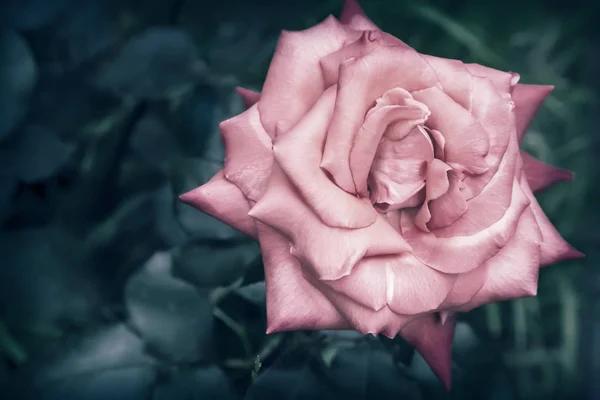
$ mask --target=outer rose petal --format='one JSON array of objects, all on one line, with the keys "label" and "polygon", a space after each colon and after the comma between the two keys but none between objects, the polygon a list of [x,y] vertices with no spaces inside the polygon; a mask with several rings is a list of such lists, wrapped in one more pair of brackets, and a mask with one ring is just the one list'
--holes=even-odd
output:
[{"label": "outer rose petal", "polygon": [[583,257],[583,254],[571,246],[564,240],[548,218],[537,201],[527,182],[527,180],[524,175],[521,179],[521,185],[526,195],[531,200],[530,208],[534,215],[541,232],[542,237],[540,262],[541,266],[545,266],[562,261],[578,259]]},{"label": "outer rose petal", "polygon": [[442,87],[444,92],[448,95],[455,101],[468,111],[471,111],[473,99],[473,78],[465,66],[461,61],[436,57],[428,55],[423,56],[436,72],[439,81]]},{"label": "outer rose petal", "polygon": [[330,173],[336,184],[348,193],[356,193],[357,187],[352,175],[350,167],[350,154],[356,137],[364,121],[364,117],[377,98],[390,89],[400,87],[410,92],[433,86],[437,82],[435,73],[418,52],[403,45],[391,46],[383,44],[377,46],[364,57],[347,61],[340,66],[337,95],[334,113],[329,128],[325,145],[321,167]]},{"label": "outer rose petal", "polygon": [[533,192],[541,191],[557,183],[565,181],[569,181],[573,179],[573,172],[547,164],[539,160],[525,152],[521,150],[521,154],[523,161],[523,169],[530,187]]},{"label": "outer rose petal", "polygon": [[537,295],[541,234],[532,211],[528,209],[523,213],[515,234],[508,243],[497,255],[486,262],[481,268],[488,270],[488,278],[479,292],[467,304],[457,307],[456,311],[467,311],[485,304],[493,302],[533,296]]},{"label": "outer rose petal", "polygon": [[511,72],[506,72],[477,64],[465,64],[465,66],[472,75],[490,80],[494,85],[504,96],[509,97],[520,78],[519,74]]},{"label": "outer rose petal", "polygon": [[225,179],[222,169],[213,178],[203,185],[184,194],[179,197],[181,201],[206,213],[250,236],[256,239],[257,235],[255,223],[247,214],[250,209],[249,203],[237,186],[226,179]]},{"label": "outer rose petal", "polygon": [[378,214],[367,199],[359,199],[343,191],[332,182],[319,167],[323,145],[334,107],[336,92],[336,86],[327,89],[307,114],[290,130],[280,135],[276,140],[273,150],[277,161],[287,176],[299,191],[302,197],[324,223],[332,227],[343,228],[363,228],[373,224]]},{"label": "outer rose petal", "polygon": [[289,243],[279,233],[265,225],[257,222],[259,237],[265,270],[267,321],[267,334],[276,332],[296,330],[341,329],[346,329],[350,328],[347,322],[320,291],[311,285],[302,275],[302,271],[299,261],[289,253]]},{"label": "outer rose petal", "polygon": [[328,282],[331,288],[362,305],[378,312],[387,306],[396,314],[414,315],[437,310],[449,293],[457,279],[457,275],[445,274],[430,268],[408,253],[401,255],[371,257],[362,259],[355,267],[352,273],[337,280]]},{"label": "outer rose petal", "polygon": [[353,328],[363,334],[382,334],[390,338],[394,338],[407,323],[417,318],[417,316],[401,315],[394,313],[388,306],[378,311],[373,311],[371,308],[363,306],[351,299],[340,293],[335,291],[326,284],[313,278],[307,277],[309,281],[323,293]]},{"label": "outer rose petal", "polygon": [[512,93],[512,98],[515,104],[515,109],[517,132],[520,141],[523,138],[529,125],[536,115],[547,96],[551,93],[555,86],[543,85],[517,84]]},{"label": "outer rose petal", "polygon": [[401,212],[401,224],[403,236],[413,249],[412,252],[416,257],[427,265],[439,271],[447,273],[463,273],[475,269],[500,251],[514,234],[520,217],[530,202],[525,194],[518,184],[514,184],[512,188],[512,201],[505,215],[486,229],[469,236],[443,237],[436,237],[434,233],[425,232],[417,228],[414,224],[413,217],[406,211]]},{"label": "outer rose petal", "polygon": [[260,93],[247,89],[240,87],[236,87],[236,90],[238,94],[242,99],[247,110],[249,108],[259,101],[260,97]]},{"label": "outer rose petal", "polygon": [[239,187],[247,198],[254,201],[259,199],[266,186],[273,160],[271,139],[264,130],[260,121],[257,105],[254,105],[244,112],[228,120],[221,122],[220,129],[226,152],[224,171],[225,177]]},{"label": "outer rose petal", "polygon": [[[489,168],[484,174],[475,176],[466,176],[464,182],[466,189],[463,194],[467,200],[477,196],[489,183],[499,169],[503,159],[509,151],[508,147],[511,139],[515,136],[513,105],[508,97],[503,97],[488,79],[477,77],[473,77],[473,95],[475,100],[472,106],[472,116],[481,123],[489,140],[489,152],[486,156],[485,160]],[[511,191],[505,191],[509,195]]]},{"label": "outer rose petal", "polygon": [[400,235],[379,214],[373,224],[366,228],[360,229],[333,228],[324,224],[301,199],[279,167],[274,165],[268,188],[263,196],[250,211],[250,216],[276,229],[290,239],[293,245],[289,251],[306,265],[317,278],[324,280],[334,280],[351,273],[356,263],[365,256],[402,253],[411,249]]},{"label": "outer rose petal", "polygon": [[429,314],[410,323],[401,331],[401,336],[414,346],[427,362],[435,374],[442,382],[449,392],[451,385],[451,371],[452,345],[456,323],[456,315],[451,315],[447,316],[443,324],[435,314]]},{"label": "outer rose petal", "polygon": [[339,23],[334,17],[330,16],[320,24],[305,30],[296,32],[284,31],[280,37],[275,53],[270,65],[263,89],[259,106],[262,122],[270,136],[274,138],[276,123],[284,131],[290,129],[312,106],[325,89],[325,85],[319,65],[321,58],[335,51],[339,50],[342,46],[355,40],[360,36],[360,32],[354,31]]}]

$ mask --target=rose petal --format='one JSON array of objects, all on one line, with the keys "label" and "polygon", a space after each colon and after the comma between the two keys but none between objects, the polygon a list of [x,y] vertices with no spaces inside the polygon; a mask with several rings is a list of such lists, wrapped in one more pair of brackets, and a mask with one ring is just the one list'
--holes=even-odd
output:
[{"label": "rose petal", "polygon": [[435,85],[436,81],[435,73],[418,52],[401,45],[391,46],[381,44],[363,57],[345,62],[340,66],[337,97],[333,116],[327,136],[321,167],[330,173],[336,184],[348,193],[356,193],[356,186],[351,173],[349,162],[353,144],[367,112],[372,106],[376,99],[388,90],[396,87],[400,87],[408,91],[418,90]]},{"label": "rose petal", "polygon": [[530,200],[530,208],[534,215],[542,235],[540,263],[543,267],[554,263],[582,258],[584,255],[566,242],[550,221],[537,201],[527,182],[526,176],[521,177],[521,186],[526,195]]},{"label": "rose petal", "polygon": [[488,303],[526,297],[535,296],[537,292],[540,255],[540,249],[541,233],[531,209],[527,209],[521,217],[515,234],[504,248],[495,256],[480,267],[488,272],[487,279],[481,289],[468,303],[456,308],[457,311],[465,312]]},{"label": "rose petal", "polygon": [[457,60],[441,58],[428,55],[423,56],[436,72],[439,81],[442,86],[444,92],[460,105],[468,111],[471,111],[473,98],[472,94],[473,78],[465,66],[461,61]]},{"label": "rose petal", "polygon": [[365,335],[370,334],[375,335],[382,334],[393,339],[407,323],[416,318],[416,316],[408,315],[400,315],[393,312],[389,307],[385,307],[379,311],[375,311],[358,303],[342,294],[333,290],[332,288],[320,281],[307,279],[323,293],[355,330]]},{"label": "rose petal", "polygon": [[426,184],[425,191],[425,201],[422,207],[420,208],[415,217],[415,224],[422,230],[428,232],[430,231],[427,225],[431,218],[431,214],[428,205],[429,202],[440,197],[446,193],[450,186],[450,182],[448,172],[451,171],[451,167],[438,159],[434,159],[427,166]]},{"label": "rose petal", "polygon": [[436,310],[447,296],[453,286],[457,276],[442,273],[432,269],[422,263],[410,254],[406,253],[402,255],[370,257],[362,259],[355,267],[352,273],[337,280],[326,282],[331,288],[362,305],[378,312],[387,306],[397,314],[415,315]]},{"label": "rose petal", "polygon": [[[491,179],[479,194],[467,202],[467,210],[462,216],[449,226],[436,229],[434,234],[438,237],[444,237],[448,238],[456,236],[466,236],[475,234],[480,231],[485,229],[502,218],[505,214],[511,203],[513,195],[511,188],[515,183],[514,176],[520,163],[518,146],[514,135],[510,145],[506,151],[498,169]],[[466,177],[463,182],[472,182]]]},{"label": "rose petal", "polygon": [[238,94],[242,99],[247,110],[249,108],[259,101],[261,93],[257,92],[247,89],[240,87],[236,87],[236,90]]},{"label": "rose petal", "polygon": [[324,57],[320,60],[320,64],[323,74],[324,82],[326,87],[337,83],[339,75],[339,69],[341,64],[353,58],[359,58],[369,53],[375,46],[380,45],[383,33],[378,30],[363,31],[359,39]]},{"label": "rose petal", "polygon": [[[266,288],[267,334],[285,331],[319,329],[346,329],[350,327],[348,323],[322,293],[302,277],[300,262],[289,253],[289,242],[274,230],[265,225],[257,222],[265,273]],[[299,303],[303,307],[298,307]]]},{"label": "rose petal", "polygon": [[[381,158],[383,152],[383,156],[400,164],[407,158],[414,159],[415,155],[422,154],[424,159],[433,157],[433,146],[426,132],[422,129],[415,129],[426,121],[429,112],[424,105],[413,101],[409,93],[401,89],[392,89],[396,94],[385,93],[396,102],[387,105],[387,101],[382,101],[368,112],[364,123],[358,131],[350,156],[350,168],[358,195],[363,197],[367,196],[367,179],[377,152]],[[380,148],[381,137],[385,134],[387,138],[394,140],[397,144]]]},{"label": "rose petal", "polygon": [[273,161],[272,146],[271,139],[262,126],[256,104],[244,112],[232,118],[222,122],[219,126],[226,153],[224,171],[225,177],[239,187],[246,197],[254,201],[259,199],[266,186]]},{"label": "rose petal", "polygon": [[447,190],[444,194],[437,198],[431,199],[428,204],[427,207],[431,216],[427,222],[427,227],[432,230],[436,230],[450,226],[454,223],[466,213],[468,208],[467,203],[462,194],[463,185],[458,174],[453,171],[447,171],[449,181],[449,185]]},{"label": "rose petal", "polygon": [[218,219],[236,229],[252,237],[256,238],[257,234],[254,220],[247,215],[250,208],[248,201],[238,187],[226,179],[222,169],[205,184],[186,193],[179,196],[180,200],[189,205]]},{"label": "rose petal", "polygon": [[[480,174],[486,171],[488,167],[485,158],[489,150],[489,140],[482,125],[474,119],[472,115],[438,87],[431,87],[427,89],[412,92],[414,99],[427,105],[431,113],[428,122],[428,127],[438,130],[443,134],[446,140],[445,151],[446,162],[454,167],[455,165],[462,171],[467,171],[474,174]],[[447,118],[449,114],[453,118]]]},{"label": "rose petal", "polygon": [[417,228],[412,217],[408,211],[403,211],[401,215],[401,227],[403,236],[413,249],[412,253],[425,264],[441,272],[448,273],[463,273],[476,268],[493,256],[505,245],[515,232],[520,216],[526,208],[531,203],[518,184],[513,184],[512,189],[512,200],[510,206],[502,218],[485,229],[469,236],[444,237],[438,237],[433,233],[423,231]]},{"label": "rose petal", "polygon": [[512,98],[515,105],[515,110],[517,133],[520,141],[524,136],[528,127],[541,107],[544,101],[553,90],[555,86],[543,85],[519,84],[513,89]]},{"label": "rose petal", "polygon": [[363,228],[372,225],[378,215],[368,199],[360,199],[345,192],[335,185],[319,167],[321,159],[323,145],[331,116],[333,112],[337,87],[333,86],[326,90],[314,106],[294,128],[279,136],[273,148],[276,159],[284,172],[300,192],[303,198],[323,222],[331,227],[344,228]]},{"label": "rose petal", "polygon": [[489,270],[490,268],[486,262],[485,264],[466,273],[459,274],[448,294],[439,307],[440,310],[455,310],[456,307],[459,307],[469,303],[480,291],[487,280],[489,275]]},{"label": "rose petal", "polygon": [[320,60],[326,55],[338,50],[344,45],[354,41],[360,36],[360,32],[349,29],[331,16],[321,23],[306,30],[295,32],[284,31],[280,37],[264,84],[259,107],[262,122],[266,131],[273,137],[275,136],[275,127],[278,123],[283,132],[288,130],[309,110],[325,89],[323,78],[319,65]]},{"label": "rose petal", "polygon": [[429,314],[411,322],[403,328],[400,334],[409,343],[414,346],[427,362],[436,376],[442,381],[449,392],[451,385],[451,375],[452,345],[456,323],[456,316],[452,315],[448,316],[443,324],[435,314]]},{"label": "rose petal", "polygon": [[402,236],[391,227],[382,216],[378,215],[373,224],[366,228],[356,229],[333,228],[323,223],[302,200],[282,171],[275,165],[265,194],[254,206],[249,213],[250,216],[276,229],[290,239],[293,245],[290,252],[313,270],[312,272],[317,278],[325,280],[335,280],[351,273],[356,263],[363,257],[387,254],[396,254],[411,250]]},{"label": "rose petal", "polygon": [[509,98],[520,78],[519,73],[506,72],[478,64],[465,64],[465,66],[472,75],[490,80],[499,91],[507,98]]},{"label": "rose petal", "polygon": [[[368,180],[371,201],[388,210],[393,210],[408,206],[407,202],[411,199],[419,200],[413,205],[418,205],[423,200],[416,194],[424,187],[428,161],[433,161],[433,145],[428,135],[422,128],[418,127],[412,130],[406,136],[399,135],[395,125],[388,128],[383,139],[379,142],[376,154],[370,169]],[[388,134],[399,139],[395,140],[387,138]],[[400,130],[404,135],[405,129]]]},{"label": "rose petal", "polygon": [[473,95],[474,99],[472,113],[473,117],[479,121],[484,129],[489,141],[489,151],[485,158],[488,169],[484,174],[473,176],[466,176],[464,180],[465,187],[464,196],[468,200],[476,196],[486,187],[497,172],[508,148],[511,139],[515,134],[515,123],[512,104],[509,98],[503,98],[497,91],[489,80],[484,78],[473,77]]},{"label": "rose petal", "polygon": [[555,184],[573,179],[574,174],[570,171],[547,164],[537,159],[524,151],[520,152],[523,162],[523,169],[530,187],[533,192],[541,191]]}]

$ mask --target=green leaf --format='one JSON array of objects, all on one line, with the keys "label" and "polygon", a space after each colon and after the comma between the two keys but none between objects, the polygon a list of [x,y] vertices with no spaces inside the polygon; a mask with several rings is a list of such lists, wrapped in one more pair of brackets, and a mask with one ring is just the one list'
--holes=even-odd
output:
[{"label": "green leaf", "polygon": [[258,244],[254,241],[249,240],[241,243],[188,243],[174,251],[174,274],[180,278],[198,287],[207,288],[229,285],[242,276],[250,262],[254,260],[260,252]]},{"label": "green leaf", "polygon": [[9,26],[18,29],[23,29],[28,30],[40,28],[50,23],[58,17],[63,12],[64,12],[73,0],[57,0],[53,1],[39,0],[4,0],[0,12],[0,20],[1,26]]},{"label": "green leaf", "polygon": [[160,383],[157,384],[151,400],[173,400],[177,399],[196,400],[235,400],[239,398],[232,389],[231,385],[223,371],[215,366],[210,366],[193,369],[173,370],[161,377]]},{"label": "green leaf", "polygon": [[16,136],[5,142],[5,146],[0,148],[0,168],[3,174],[9,174],[22,181],[30,183],[48,178],[56,174],[59,170],[69,159],[75,149],[73,145],[63,142],[53,131],[41,126],[27,126],[20,135]]},{"label": "green leaf", "polygon": [[140,271],[132,276],[127,283],[125,290],[125,296],[126,304],[132,326],[138,331],[152,349],[162,357],[177,362],[195,362],[209,358],[212,344],[213,312],[212,306],[209,301],[208,292],[203,292],[171,275],[171,256],[167,253],[156,253],[143,267]]},{"label": "green leaf", "polygon": [[100,69],[95,80],[97,86],[121,95],[144,99],[161,99],[169,97],[189,88],[203,76],[204,66],[198,57],[196,48],[190,37],[184,32],[176,28],[158,27],[152,27],[132,37],[121,49],[117,56]]},{"label": "green leaf", "polygon": [[8,390],[8,399],[39,400],[59,400],[64,399],[87,400],[116,399],[114,400],[146,399],[156,376],[156,362],[144,352],[144,343],[125,326],[120,324],[96,330],[80,338],[60,343],[20,369]]},{"label": "green leaf", "polygon": [[247,285],[241,287],[235,290],[237,294],[246,300],[257,305],[264,307],[266,299],[266,284],[264,281],[260,281]]},{"label": "green leaf", "polygon": [[158,117],[149,113],[139,121],[135,127],[130,139],[130,146],[134,153],[150,166],[164,172],[168,172],[169,162],[169,156],[171,149],[171,144],[170,131]]},{"label": "green leaf", "polygon": [[3,104],[0,108],[0,141],[10,134],[15,128],[27,111],[29,99],[35,86],[38,72],[35,60],[29,46],[21,36],[15,32],[11,31],[0,31],[0,104]]},{"label": "green leaf", "polygon": [[77,326],[94,320],[101,296],[98,289],[98,284],[82,262],[81,242],[58,228],[41,228],[39,229],[25,229],[2,234],[0,238],[0,254],[2,254],[2,268],[0,268],[0,310],[8,326],[24,326],[32,323],[52,325],[58,322],[71,324]]},{"label": "green leaf", "polygon": [[340,347],[331,363],[330,369],[326,374],[331,385],[336,388],[336,392],[340,394],[341,398],[357,400],[380,399],[388,399],[392,400],[399,399],[420,399],[420,390],[394,363],[390,354],[385,351],[379,343],[364,340],[352,347]]}]

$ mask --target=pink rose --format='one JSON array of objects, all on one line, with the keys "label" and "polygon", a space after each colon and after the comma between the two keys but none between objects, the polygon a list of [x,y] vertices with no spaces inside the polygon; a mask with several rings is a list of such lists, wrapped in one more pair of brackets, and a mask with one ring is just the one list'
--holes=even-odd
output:
[{"label": "pink rose", "polygon": [[536,295],[539,266],[583,256],[563,240],[538,204],[532,192],[571,178],[571,173],[545,164],[518,149],[525,130],[552,87],[518,84],[519,76],[478,65],[420,54],[400,40],[382,31],[365,16],[355,0],[347,0],[339,22],[334,16],[309,29],[281,35],[261,94],[239,89],[249,109],[219,125],[227,153],[224,169],[206,184],[181,196],[183,201],[260,240],[266,276],[268,333],[304,329],[350,329],[393,337],[399,334],[415,346],[446,386],[450,385],[451,346],[456,314],[490,302]]}]

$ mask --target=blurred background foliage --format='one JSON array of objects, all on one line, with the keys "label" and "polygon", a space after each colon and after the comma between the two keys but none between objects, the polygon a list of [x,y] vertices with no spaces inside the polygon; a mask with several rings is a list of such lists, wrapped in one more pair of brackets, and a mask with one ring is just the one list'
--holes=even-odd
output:
[{"label": "blurred background foliage", "polygon": [[237,85],[260,90],[280,29],[303,29],[340,10],[341,0],[226,0],[206,2],[175,0],[0,0],[0,395],[2,399],[434,399],[600,399],[600,304],[598,184],[598,69],[600,65],[598,13],[592,2],[519,0],[497,2],[438,0],[364,0],[360,3],[375,22],[422,52],[519,72],[523,83],[555,84],[556,88],[526,136],[524,147],[542,160],[576,171],[576,179],[541,194],[541,204],[564,236],[587,255],[586,259],[543,269],[538,298],[491,305],[463,315],[455,336],[453,391],[447,395],[422,359],[399,339],[365,337],[349,332],[298,332],[266,336],[262,266],[257,244],[219,222],[176,201],[177,195],[207,181],[221,166],[224,153],[217,129],[218,122],[244,109],[233,88]]}]

